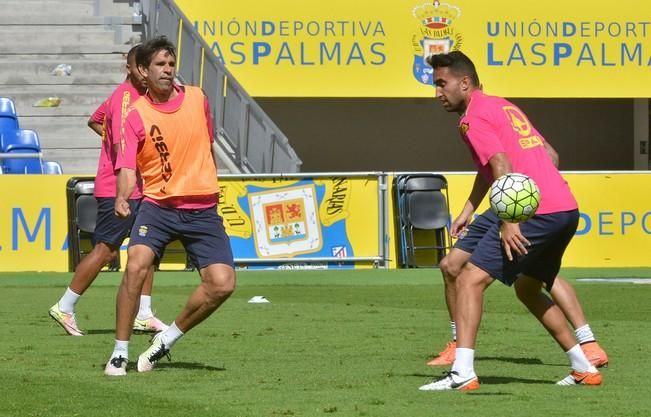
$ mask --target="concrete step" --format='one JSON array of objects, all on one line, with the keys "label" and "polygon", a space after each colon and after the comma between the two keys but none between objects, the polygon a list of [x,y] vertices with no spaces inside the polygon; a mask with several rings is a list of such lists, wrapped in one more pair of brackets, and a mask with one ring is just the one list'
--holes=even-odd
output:
[{"label": "concrete step", "polygon": [[61,16],[93,16],[97,14],[116,16],[129,16],[133,15],[134,10],[129,1],[114,1],[107,7],[97,11],[95,0],[2,0],[0,4],[3,8],[3,16],[19,16],[24,15],[26,10],[33,11],[35,15],[50,15],[54,18]]},{"label": "concrete step", "polygon": [[[35,14],[10,16],[4,15],[0,15],[0,25],[4,26],[23,25],[48,25],[54,27],[61,25],[94,25],[99,27],[103,27],[109,25],[137,25],[142,24],[142,17],[130,15],[126,16],[78,16],[64,15],[56,16],[41,14],[39,10],[34,10]],[[0,6],[3,2],[0,0]]]},{"label": "concrete step", "polygon": [[116,85],[125,80],[125,74],[121,72],[117,72],[104,74],[97,74],[74,76],[76,75],[68,76],[38,75],[24,74],[11,74],[0,70],[0,84],[7,86],[24,85],[27,89],[27,86],[38,85]]},{"label": "concrete step", "polygon": [[28,64],[34,62],[42,62],[49,65],[53,68],[60,63],[72,63],[70,61],[81,61],[95,64],[110,61],[119,61],[126,62],[126,52],[114,52],[87,54],[83,52],[78,53],[56,54],[47,53],[49,54],[18,54],[4,55],[0,54],[0,65],[6,62],[24,62]]},{"label": "concrete step", "polygon": [[[113,91],[118,86],[108,84],[91,86],[85,85],[33,85],[28,88],[17,86],[5,86],[2,91],[3,96],[9,97],[14,100],[19,117],[28,115],[35,116],[60,115],[78,115],[89,114],[97,108]],[[56,107],[36,107],[33,105],[40,100],[48,97],[56,97],[60,98],[60,104]]]},{"label": "concrete step", "polygon": [[51,55],[83,55],[110,54],[127,53],[131,46],[126,44],[57,44],[47,45],[39,44],[23,45],[9,44],[2,42],[0,45],[0,54],[9,55],[38,55],[42,54]]},{"label": "concrete step", "polygon": [[70,147],[78,147],[81,143],[84,146],[99,146],[99,136],[87,126],[89,116],[84,115],[82,116],[63,116],[41,117],[30,117],[20,116],[20,127],[24,129],[30,129],[37,132],[41,141],[49,147],[65,147],[60,145],[73,145]]},{"label": "concrete step", "polygon": [[76,105],[72,104],[64,105],[63,104],[58,107],[47,108],[37,107],[33,107],[30,102],[29,106],[20,106],[17,110],[19,121],[22,127],[22,120],[26,117],[38,117],[42,118],[55,117],[85,117],[87,118],[95,111],[99,104],[95,105]]},{"label": "concrete step", "polygon": [[45,160],[53,160],[59,162],[62,166],[64,174],[82,174],[95,175],[100,152],[100,147],[95,148],[58,149],[43,149],[43,156]]},{"label": "concrete step", "polygon": [[[63,62],[59,56],[54,59],[41,59],[41,57],[35,57],[19,59],[0,59],[0,74],[8,78],[13,75],[24,77],[38,77],[69,78],[79,76],[102,75],[120,75],[124,76],[126,73],[125,65],[127,60],[121,58],[121,55],[112,54],[111,57],[119,59],[98,59],[94,60],[88,59],[67,59]],[[55,77],[50,74],[59,64],[69,64],[72,68],[70,77]]]},{"label": "concrete step", "polygon": [[95,13],[94,1],[83,1],[73,0],[69,1],[29,0],[3,0],[0,4],[3,8],[2,15],[6,17],[11,16],[22,16],[32,11],[36,14],[40,15],[63,16],[61,15],[76,16],[93,16]]},{"label": "concrete step", "polygon": [[[110,44],[114,43],[115,37],[115,31],[95,28],[91,28],[68,26],[61,26],[54,28],[39,26],[28,27],[20,26],[14,27],[0,27],[0,37],[3,43],[22,45],[28,45],[39,44],[40,47],[50,47],[63,44],[69,45]],[[27,28],[22,30],[18,28]]]}]

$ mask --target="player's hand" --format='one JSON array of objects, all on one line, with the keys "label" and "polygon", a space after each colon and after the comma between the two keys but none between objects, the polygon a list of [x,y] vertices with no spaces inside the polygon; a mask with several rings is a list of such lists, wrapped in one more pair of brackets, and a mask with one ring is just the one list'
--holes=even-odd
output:
[{"label": "player's hand", "polygon": [[500,235],[501,241],[509,261],[513,261],[513,253],[521,256],[528,254],[527,247],[530,243],[521,232],[519,224],[513,223],[501,222],[500,229]]},{"label": "player's hand", "polygon": [[126,218],[130,216],[131,212],[129,204],[124,198],[119,198],[119,197],[115,199],[114,214],[118,217],[122,218]]},{"label": "player's hand", "polygon": [[469,222],[469,217],[462,214],[453,221],[450,228],[450,235],[454,238],[459,238],[463,236],[467,230]]}]

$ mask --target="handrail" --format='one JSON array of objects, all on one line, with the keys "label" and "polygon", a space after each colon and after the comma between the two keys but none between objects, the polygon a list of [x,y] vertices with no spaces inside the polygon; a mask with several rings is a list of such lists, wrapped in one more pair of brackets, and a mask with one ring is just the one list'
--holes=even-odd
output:
[{"label": "handrail", "polygon": [[219,59],[214,54],[209,46],[189,20],[172,0],[143,0],[143,6],[145,39],[163,34],[177,46],[177,74],[183,82],[201,87],[208,97],[213,115],[215,131],[214,136],[222,151],[242,173],[288,173],[299,172],[302,163],[289,143],[288,139],[256,102],[251,97]]},{"label": "handrail", "polygon": [[0,160],[5,159],[43,159],[43,155],[42,151],[37,153],[0,153]]}]

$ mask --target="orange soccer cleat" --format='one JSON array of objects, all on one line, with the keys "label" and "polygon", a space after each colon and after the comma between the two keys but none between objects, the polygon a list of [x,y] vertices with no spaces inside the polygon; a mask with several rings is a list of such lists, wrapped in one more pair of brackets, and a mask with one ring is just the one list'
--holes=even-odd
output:
[{"label": "orange soccer cleat", "polygon": [[581,373],[573,370],[570,375],[559,381],[557,385],[565,386],[582,385],[602,385],[602,377],[599,371],[593,371],[595,372],[588,371]]},{"label": "orange soccer cleat", "polygon": [[447,343],[446,348],[435,358],[426,363],[429,366],[446,366],[450,365],[454,362],[455,358],[456,350],[456,341],[452,341]]},{"label": "orange soccer cleat", "polygon": [[580,345],[585,355],[592,365],[598,368],[603,367],[607,367],[608,363],[608,357],[606,353],[600,346],[596,341],[591,341]]}]

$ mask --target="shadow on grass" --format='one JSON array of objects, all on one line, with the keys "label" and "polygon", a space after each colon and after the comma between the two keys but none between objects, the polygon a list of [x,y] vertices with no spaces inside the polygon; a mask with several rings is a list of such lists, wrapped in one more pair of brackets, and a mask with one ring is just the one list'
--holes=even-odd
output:
[{"label": "shadow on grass", "polygon": [[111,334],[115,333],[115,329],[89,329],[91,330],[86,330],[83,332],[87,335],[102,335]]},{"label": "shadow on grass", "polygon": [[558,363],[545,363],[537,358],[519,358],[515,357],[493,356],[481,356],[474,359],[477,361],[496,361],[507,362],[515,364],[534,365],[559,366],[567,367],[569,365],[566,363],[562,364]]},{"label": "shadow on grass", "polygon": [[[226,371],[226,368],[223,366],[218,366],[220,367],[194,362],[159,362],[156,366],[155,370],[169,370],[178,369],[193,370],[212,371],[217,372],[222,371]],[[127,371],[137,373],[137,359],[129,362],[127,366]],[[106,363],[102,363],[100,368],[104,368],[105,364]]]},{"label": "shadow on grass", "polygon": [[477,361],[496,361],[507,362],[515,364],[539,365],[543,365],[543,363],[540,359],[536,358],[521,358],[515,357],[493,356],[480,356],[475,359]]},{"label": "shadow on grass", "polygon": [[494,385],[502,385],[515,383],[528,384],[534,384],[553,385],[556,381],[545,380],[541,379],[536,379],[522,378],[499,376],[480,376],[480,382],[482,386],[488,388]]},{"label": "shadow on grass", "polygon": [[161,361],[156,365],[156,369],[164,370],[167,369],[180,369],[191,370],[214,371],[226,371],[226,368],[223,366],[218,366],[220,367],[194,362],[173,362]]}]

